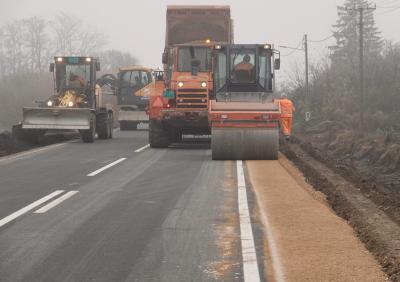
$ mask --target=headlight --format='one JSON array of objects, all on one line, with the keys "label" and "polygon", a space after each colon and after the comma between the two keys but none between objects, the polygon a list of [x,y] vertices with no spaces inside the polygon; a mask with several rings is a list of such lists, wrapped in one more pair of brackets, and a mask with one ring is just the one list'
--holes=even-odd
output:
[{"label": "headlight", "polygon": [[184,83],[183,85],[183,82],[178,82],[178,87],[183,87]]},{"label": "headlight", "polygon": [[47,106],[51,107],[52,105],[53,107],[53,103],[50,99],[48,102],[47,100]]},{"label": "headlight", "polygon": [[62,62],[63,60],[63,58],[62,57],[58,57],[57,60],[57,62]]},{"label": "headlight", "polygon": [[73,107],[74,105],[75,104],[71,101],[68,102],[68,107]]},{"label": "headlight", "polygon": [[88,57],[84,60],[86,60],[86,62],[91,62],[91,59],[92,58]]},{"label": "headlight", "polygon": [[207,87],[207,83],[206,82],[202,82],[201,85],[203,88]]}]

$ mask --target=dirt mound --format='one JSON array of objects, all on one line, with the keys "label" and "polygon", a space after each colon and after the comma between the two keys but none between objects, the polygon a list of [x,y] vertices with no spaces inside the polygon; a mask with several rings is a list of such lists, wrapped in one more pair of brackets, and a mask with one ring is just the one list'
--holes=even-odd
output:
[{"label": "dirt mound", "polygon": [[372,134],[362,134],[346,129],[341,128],[333,122],[326,121],[307,128],[298,128],[296,135],[297,142],[309,153],[317,159],[322,161],[337,172],[353,183],[357,184],[365,196],[371,199],[395,221],[400,223],[400,137],[394,132],[376,132]]},{"label": "dirt mound", "polygon": [[73,132],[67,133],[52,133],[44,135],[39,141],[33,143],[28,140],[24,140],[16,138],[16,136],[6,130],[5,132],[0,133],[0,157],[16,153],[34,148],[48,145],[66,141],[80,137],[77,133]]},{"label": "dirt mound", "polygon": [[19,152],[19,151],[23,150],[22,148],[18,148],[18,147],[12,137],[12,135],[11,133],[6,131],[7,132],[0,133],[0,157],[3,156],[10,154]]}]

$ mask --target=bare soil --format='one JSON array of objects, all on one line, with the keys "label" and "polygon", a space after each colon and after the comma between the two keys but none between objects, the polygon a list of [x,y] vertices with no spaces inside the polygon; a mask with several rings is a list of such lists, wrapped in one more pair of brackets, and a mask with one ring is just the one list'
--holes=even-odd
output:
[{"label": "bare soil", "polygon": [[[392,281],[400,281],[400,237],[398,193],[396,189],[391,190],[386,188],[384,184],[376,182],[372,172],[376,167],[380,167],[381,172],[385,170],[383,162],[371,161],[370,169],[360,170],[362,162],[365,166],[365,159],[374,154],[379,148],[370,149],[368,154],[356,161],[356,148],[363,145],[355,145],[359,140],[351,138],[351,145],[342,139],[335,142],[334,149],[329,149],[324,145],[328,143],[323,141],[326,137],[317,134],[297,135],[290,144],[283,143],[280,150],[291,160],[295,163],[305,176],[307,180],[313,187],[326,195],[328,203],[338,215],[348,221],[368,250],[373,253]],[[347,145],[355,154],[344,155],[344,150],[340,153]],[[331,142],[336,139],[330,138]],[[336,135],[338,139],[343,138]],[[342,134],[351,134],[347,132]]]},{"label": "bare soil", "polygon": [[271,262],[268,269],[274,269],[274,281],[385,281],[386,277],[379,264],[363,245],[347,222],[336,215],[330,208],[323,198],[309,186],[285,157],[281,156],[279,161],[246,161],[252,187],[257,197],[265,227],[265,231],[268,242],[264,244],[271,250]]}]

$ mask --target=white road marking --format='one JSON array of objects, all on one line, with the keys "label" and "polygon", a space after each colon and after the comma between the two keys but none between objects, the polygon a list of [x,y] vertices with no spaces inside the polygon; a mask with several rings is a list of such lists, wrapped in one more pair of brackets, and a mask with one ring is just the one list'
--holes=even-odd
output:
[{"label": "white road marking", "polygon": [[243,162],[239,160],[237,162],[237,172],[238,194],[238,202],[239,212],[240,226],[241,244],[242,250],[243,268],[244,282],[260,282],[260,275],[258,267],[257,258],[252,228],[250,215],[248,205],[247,194],[243,166]]},{"label": "white road marking", "polygon": [[63,190],[57,190],[38,200],[23,208],[4,218],[0,220],[0,227],[1,227],[6,224],[19,217],[42,204],[62,193],[65,191]]},{"label": "white road marking", "polygon": [[150,147],[150,144],[148,144],[144,146],[134,151],[134,152],[138,153]]},{"label": "white road marking", "polygon": [[114,166],[126,160],[128,158],[121,158],[109,164],[87,175],[88,176],[94,176],[113,166]]},{"label": "white road marking", "polygon": [[34,212],[35,213],[44,213],[56,206],[58,205],[67,199],[78,193],[80,191],[70,191],[60,197],[56,199],[44,206]]}]

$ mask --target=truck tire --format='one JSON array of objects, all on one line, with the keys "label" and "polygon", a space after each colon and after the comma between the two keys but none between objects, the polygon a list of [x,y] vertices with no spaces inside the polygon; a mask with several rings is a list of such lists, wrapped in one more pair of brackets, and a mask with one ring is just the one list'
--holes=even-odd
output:
[{"label": "truck tire", "polygon": [[88,130],[80,130],[80,134],[81,138],[84,143],[93,143],[94,141],[94,139],[95,133],[93,128],[92,128]]},{"label": "truck tire", "polygon": [[94,119],[91,124],[91,128],[87,130],[79,130],[80,135],[81,139],[84,143],[93,143],[95,138],[95,125],[96,123]]},{"label": "truck tire", "polygon": [[155,121],[151,120],[150,122],[149,120],[149,139],[150,147],[155,148],[165,148],[169,146],[171,142],[170,135],[168,131],[164,128],[160,122]]},{"label": "truck tire", "polygon": [[101,140],[107,139],[109,138],[110,132],[110,127],[109,117],[107,113],[97,114],[96,125],[96,130],[98,135],[98,139],[103,139]]},{"label": "truck tire", "polygon": [[182,133],[178,130],[174,129],[174,130],[169,131],[170,137],[171,142],[175,142],[177,143],[182,142]]},{"label": "truck tire", "polygon": [[114,123],[113,114],[111,113],[110,112],[108,116],[109,126],[110,124],[109,129],[109,133],[108,138],[111,139],[113,138]]}]

